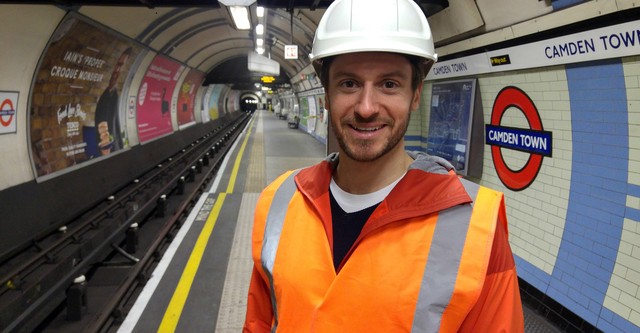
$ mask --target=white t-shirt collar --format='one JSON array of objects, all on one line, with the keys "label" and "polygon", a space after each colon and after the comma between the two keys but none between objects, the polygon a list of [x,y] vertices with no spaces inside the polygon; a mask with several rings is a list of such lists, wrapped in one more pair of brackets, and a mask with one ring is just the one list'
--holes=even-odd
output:
[{"label": "white t-shirt collar", "polygon": [[343,190],[337,185],[332,177],[330,185],[330,190],[336,201],[345,212],[350,213],[356,212],[380,203],[392,190],[396,185],[404,176],[404,173],[402,176],[387,186],[374,192],[366,194],[352,194]]}]

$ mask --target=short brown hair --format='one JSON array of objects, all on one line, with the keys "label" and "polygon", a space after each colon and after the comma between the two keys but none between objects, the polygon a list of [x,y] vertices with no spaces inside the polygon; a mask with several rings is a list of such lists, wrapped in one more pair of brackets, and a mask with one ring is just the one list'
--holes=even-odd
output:
[{"label": "short brown hair", "polygon": [[[424,79],[433,64],[433,60],[426,60],[422,58],[415,56],[402,54],[406,57],[410,64],[412,69],[412,77],[411,82],[412,90],[416,90],[420,84]],[[331,56],[322,59],[318,61],[321,68],[319,75],[322,86],[328,91],[329,71],[331,64],[335,58],[335,56]]]}]

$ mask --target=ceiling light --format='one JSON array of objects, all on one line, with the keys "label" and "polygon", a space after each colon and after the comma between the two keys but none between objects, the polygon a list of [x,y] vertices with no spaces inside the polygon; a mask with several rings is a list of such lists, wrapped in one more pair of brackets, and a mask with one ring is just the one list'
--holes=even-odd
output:
[{"label": "ceiling light", "polygon": [[256,27],[256,34],[259,35],[263,35],[264,31],[264,26],[262,24],[258,24]]},{"label": "ceiling light", "polygon": [[265,50],[263,47],[258,47],[257,46],[256,51],[258,54],[263,54]]},{"label": "ceiling light", "polygon": [[264,43],[264,40],[262,38],[258,38],[256,41],[256,45],[260,47],[262,47]]},{"label": "ceiling light", "polygon": [[218,0],[219,3],[227,7],[235,25],[236,29],[241,30],[251,30],[251,25],[249,15],[249,7],[257,1],[255,0]]},{"label": "ceiling light", "polygon": [[247,30],[251,29],[251,25],[249,19],[249,12],[247,7],[239,6],[230,6],[228,8],[231,14],[236,29],[241,30]]},{"label": "ceiling light", "polygon": [[218,0],[218,2],[226,6],[249,6],[256,2],[256,0]]},{"label": "ceiling light", "polygon": [[257,17],[263,17],[264,15],[264,7],[258,6],[256,9],[256,13]]}]

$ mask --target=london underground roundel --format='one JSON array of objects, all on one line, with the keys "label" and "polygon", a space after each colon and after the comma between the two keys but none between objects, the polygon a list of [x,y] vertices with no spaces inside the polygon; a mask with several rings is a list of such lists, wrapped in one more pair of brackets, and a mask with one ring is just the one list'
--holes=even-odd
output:
[{"label": "london underground roundel", "polygon": [[[492,157],[497,174],[503,184],[508,188],[515,191],[523,190],[532,184],[540,170],[544,156],[551,157],[552,149],[552,133],[543,129],[543,125],[536,106],[525,92],[515,86],[509,86],[504,88],[498,93],[493,106],[490,124],[485,126],[485,142],[491,146]],[[529,124],[529,128],[521,128],[502,126],[503,116],[508,109],[513,107],[521,111]],[[506,163],[502,154],[502,149],[509,149],[521,151],[529,154],[528,160],[522,168],[515,170]]]},{"label": "london underground roundel", "polygon": [[4,127],[8,127],[12,122],[15,114],[15,109],[11,100],[9,99],[4,99],[0,104],[0,125]]}]

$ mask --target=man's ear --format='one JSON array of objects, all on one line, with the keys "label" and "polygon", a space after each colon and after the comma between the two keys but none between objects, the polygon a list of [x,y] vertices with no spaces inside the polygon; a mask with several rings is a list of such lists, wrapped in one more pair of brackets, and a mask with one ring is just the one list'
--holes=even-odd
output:
[{"label": "man's ear", "polygon": [[420,102],[421,98],[421,94],[423,87],[423,82],[420,82],[418,86],[414,92],[414,95],[412,101],[410,110],[413,111],[418,109]]}]

